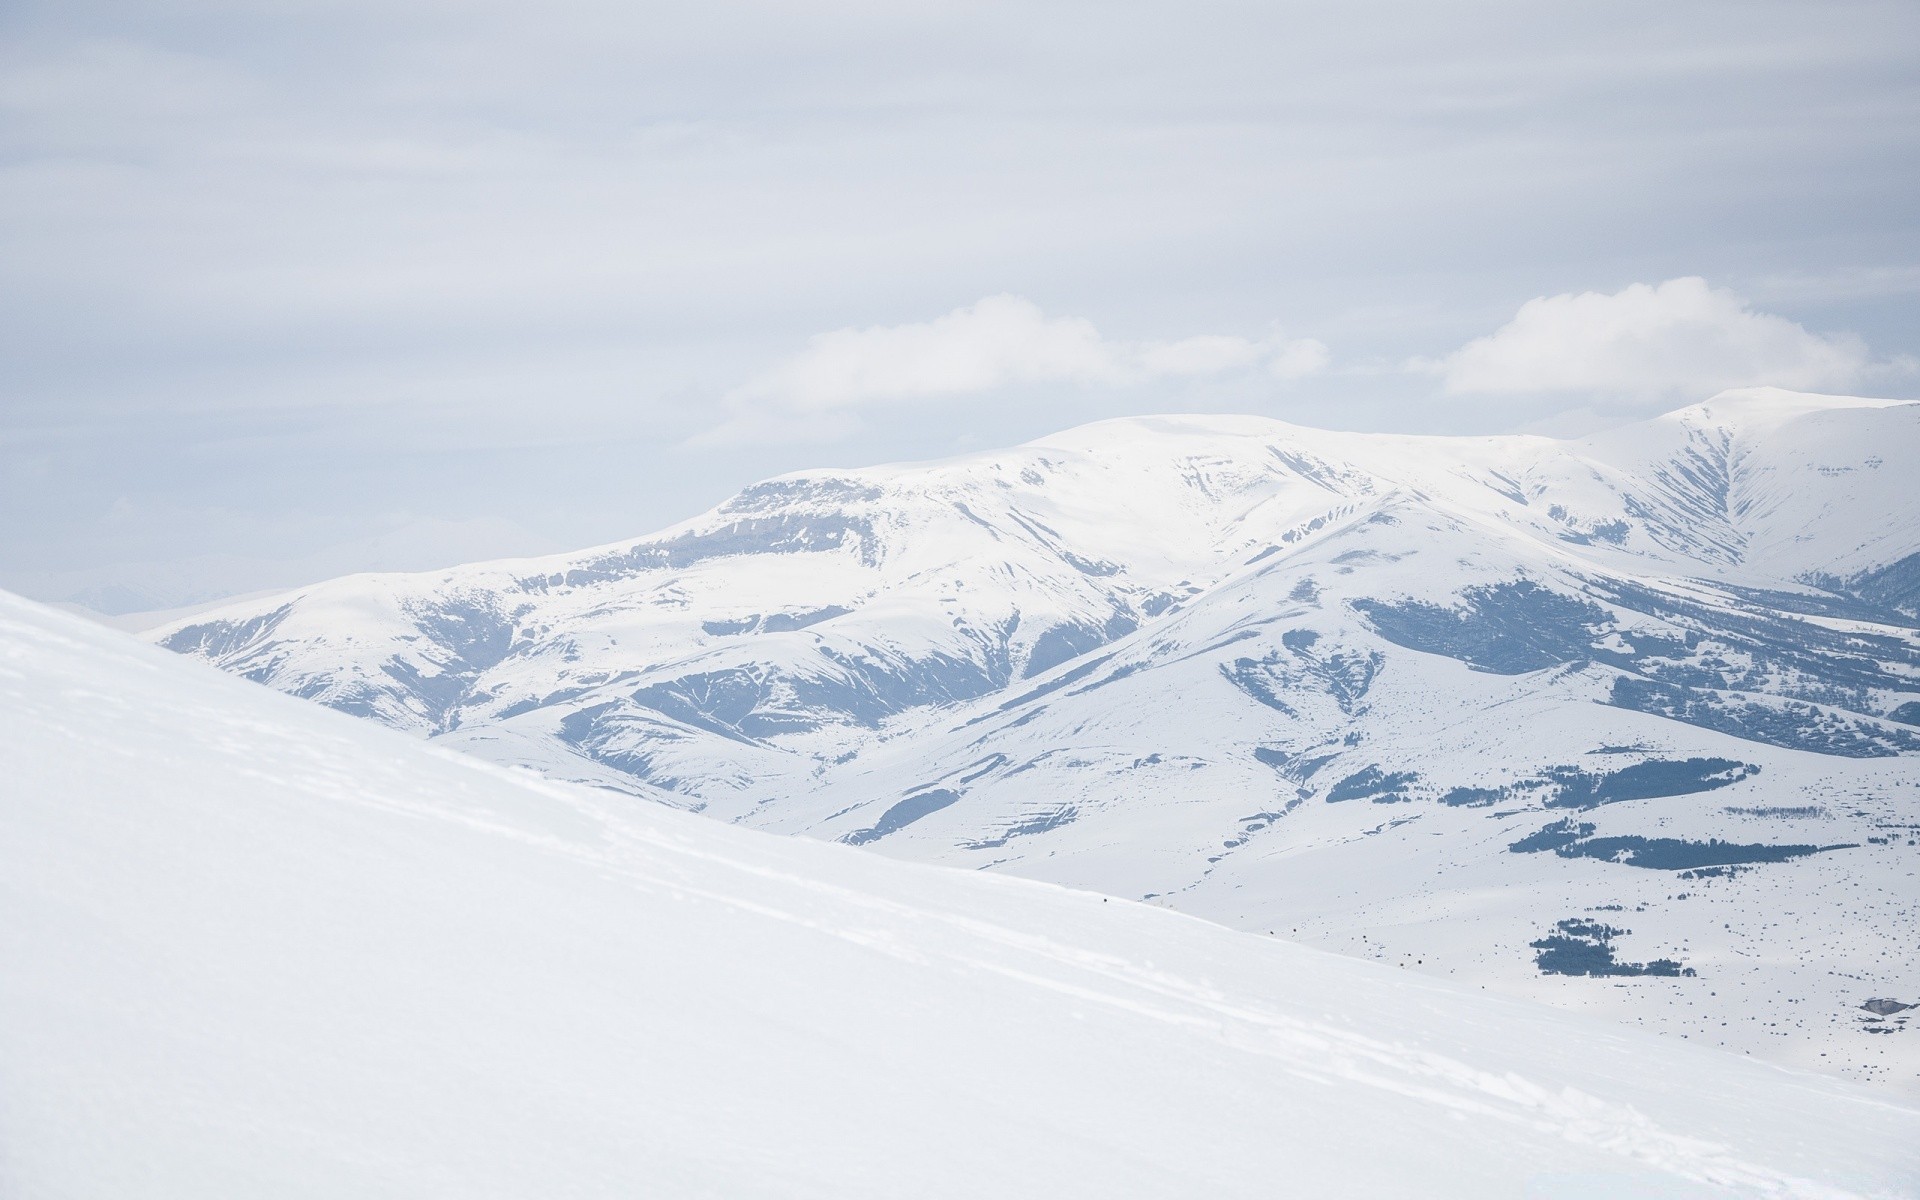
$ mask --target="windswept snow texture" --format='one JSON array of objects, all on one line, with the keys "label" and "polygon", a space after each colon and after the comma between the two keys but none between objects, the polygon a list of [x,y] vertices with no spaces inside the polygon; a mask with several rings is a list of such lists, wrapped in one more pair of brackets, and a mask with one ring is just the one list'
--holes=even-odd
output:
[{"label": "windswept snow texture", "polygon": [[1835,1079],[1786,1071],[1154,909],[1013,879],[900,863],[857,850],[757,833],[450,755],[234,681],[81,622],[0,594],[0,751],[8,767],[0,823],[0,1193],[10,1198],[398,1197],[1165,1197],[1835,1197],[1908,1195],[1920,1176],[1920,1111]]},{"label": "windswept snow texture", "polygon": [[[770,829],[1098,890],[1522,995],[1920,1095],[1920,1034],[1859,1009],[1871,996],[1920,996],[1920,723],[1920,405],[1753,389],[1585,440],[1368,436],[1305,429],[1251,416],[1106,421],[1013,449],[939,463],[799,474],[750,488],[712,512],[650,538],[572,555],[415,575],[354,577],[196,617],[157,634],[164,644],[253,679],[489,758]],[[1619,978],[1543,971],[1535,943],[1568,920],[1607,926],[1620,963],[1683,962],[1695,975]],[[1508,849],[1551,828],[1572,831],[1542,853]]]}]

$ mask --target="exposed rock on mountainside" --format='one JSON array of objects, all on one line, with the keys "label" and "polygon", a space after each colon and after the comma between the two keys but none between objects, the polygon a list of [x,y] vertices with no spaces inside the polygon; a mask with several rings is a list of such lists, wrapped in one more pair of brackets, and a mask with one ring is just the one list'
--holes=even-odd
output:
[{"label": "exposed rock on mountainside", "polygon": [[[1898,994],[1920,986],[1906,931],[1920,918],[1920,488],[1920,406],[1755,389],[1589,439],[1396,437],[1308,430],[1250,416],[1107,421],[1009,450],[933,464],[797,474],[750,488],[713,511],[653,537],[570,555],[406,576],[356,576],[194,619],[157,633],[164,644],[260,681],[484,756],[761,826],[1088,887],[1582,1007],[1761,1054],[1916,1087],[1920,1038],[1863,1038],[1854,1024],[1860,987]],[[1696,974],[1619,981],[1541,973],[1535,944],[1545,929],[1617,908],[1635,912],[1620,962],[1682,962]]]}]

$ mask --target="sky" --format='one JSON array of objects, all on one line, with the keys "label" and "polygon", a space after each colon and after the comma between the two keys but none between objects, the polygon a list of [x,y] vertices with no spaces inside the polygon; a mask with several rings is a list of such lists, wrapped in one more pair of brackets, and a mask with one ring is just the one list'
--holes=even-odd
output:
[{"label": "sky", "polygon": [[1163,411],[1254,412],[1309,425],[1427,432],[1580,434],[1750,384],[1920,397],[1920,5],[1897,3],[1211,3],[496,3],[491,0],[13,0],[0,8],[0,588],[117,611],[163,608],[365,570],[418,569],[630,538],[694,515],[751,481],[790,470],[928,458],[1009,445],[1093,419]]}]

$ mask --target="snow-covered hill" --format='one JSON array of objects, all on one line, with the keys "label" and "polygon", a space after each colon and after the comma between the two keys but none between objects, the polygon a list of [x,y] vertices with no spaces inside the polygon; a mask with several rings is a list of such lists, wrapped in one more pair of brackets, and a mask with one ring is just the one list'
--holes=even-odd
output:
[{"label": "snow-covered hill", "polygon": [[704,516],[649,538],[576,554],[418,575],[354,577],[204,615],[157,632],[162,644],[279,688],[473,752],[753,825],[1100,890],[1563,1004],[1760,1055],[1920,1091],[1920,1034],[1869,1000],[1920,1001],[1920,487],[1920,405],[1752,389],[1586,440],[1367,436],[1304,429],[1253,417],[1105,421],[1014,449],[933,464],[805,473],[753,486]]},{"label": "snow-covered hill", "polygon": [[111,632],[0,593],[0,956],[0,1193],[10,1197],[687,1197],[1034,1196],[1895,1197],[1920,1184],[1920,1110],[1839,1081],[1796,1073],[1090,893],[905,863],[805,839],[782,839],[489,765],[239,683]]}]

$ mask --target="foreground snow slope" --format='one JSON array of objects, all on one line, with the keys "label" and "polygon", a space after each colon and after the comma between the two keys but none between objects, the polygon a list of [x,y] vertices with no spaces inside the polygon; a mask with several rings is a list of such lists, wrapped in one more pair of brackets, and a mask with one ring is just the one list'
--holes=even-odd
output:
[{"label": "foreground snow slope", "polygon": [[1798,1074],[1132,904],[1022,881],[901,863],[805,839],[781,839],[478,763],[224,677],[66,616],[0,594],[0,962],[0,1193],[9,1197],[964,1196],[1898,1196],[1920,1183],[1920,1112],[1823,1077]]},{"label": "foreground snow slope", "polygon": [[1397,437],[1306,429],[1255,417],[1161,417],[1102,422],[1015,448],[936,463],[803,473],[757,485],[681,527],[597,551],[422,574],[352,577],[198,616],[154,635],[166,645],[281,689],[487,757],[773,829],[1103,891],[1527,996],[1920,1095],[1920,1014],[1891,1006],[1920,1004],[1920,654],[1920,405],[1750,389],[1589,439]]}]

